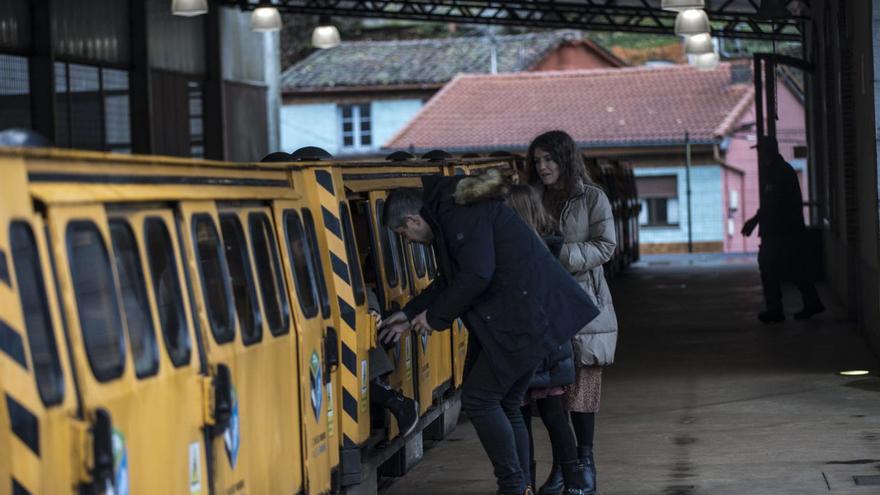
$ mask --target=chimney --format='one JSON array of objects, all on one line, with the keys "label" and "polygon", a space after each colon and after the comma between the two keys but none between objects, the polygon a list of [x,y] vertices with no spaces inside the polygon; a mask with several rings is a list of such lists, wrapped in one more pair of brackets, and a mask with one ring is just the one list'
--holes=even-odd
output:
[{"label": "chimney", "polygon": [[733,63],[730,67],[730,84],[746,84],[752,82],[752,67],[750,61],[746,60]]}]

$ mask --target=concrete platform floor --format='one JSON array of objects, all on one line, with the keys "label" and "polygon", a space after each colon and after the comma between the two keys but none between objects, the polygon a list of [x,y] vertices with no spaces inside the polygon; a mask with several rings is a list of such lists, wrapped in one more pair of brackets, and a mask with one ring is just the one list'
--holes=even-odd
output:
[{"label": "concrete platform floor", "polygon": [[[836,375],[840,369],[879,369],[877,360],[843,317],[842,309],[825,293],[830,311],[810,321],[764,326],[754,319],[763,302],[754,258],[742,256],[666,256],[647,259],[616,280],[614,289],[621,330],[616,364],[605,370],[602,409],[598,416],[596,452],[600,494],[722,495],[731,494],[880,494],[880,485],[855,485],[854,476],[880,476],[880,380],[877,376],[849,378]],[[495,488],[490,466],[469,423],[464,419],[451,438],[426,451],[425,460],[383,492],[387,495],[491,494]],[[540,480],[544,478],[550,459],[549,444],[540,425],[536,430]],[[785,294],[789,315],[801,306],[793,288]]]}]

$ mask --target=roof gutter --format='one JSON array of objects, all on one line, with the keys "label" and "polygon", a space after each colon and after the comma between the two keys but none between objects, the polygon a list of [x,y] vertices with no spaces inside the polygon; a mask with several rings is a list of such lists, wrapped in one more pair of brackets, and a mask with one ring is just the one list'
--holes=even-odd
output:
[{"label": "roof gutter", "polygon": [[418,83],[414,84],[390,85],[339,86],[327,87],[289,88],[282,88],[282,96],[287,97],[325,96],[329,94],[356,93],[385,93],[405,91],[435,91],[441,89],[445,83]]},{"label": "roof gutter", "polygon": [[[583,142],[575,142],[580,149],[639,148],[637,149],[666,148],[676,146],[685,146],[686,142],[683,138],[674,140],[652,140],[621,142],[605,141]],[[459,146],[446,148],[440,147],[446,151],[452,153],[487,152],[501,150],[513,152],[518,151],[524,151],[528,149],[528,144],[517,143],[519,144],[506,144],[471,146]],[[413,153],[423,153],[439,147],[422,147],[388,146],[381,149],[391,151],[401,150]],[[718,153],[718,146],[721,141],[717,139],[690,140],[691,145],[713,146],[713,153]]]}]

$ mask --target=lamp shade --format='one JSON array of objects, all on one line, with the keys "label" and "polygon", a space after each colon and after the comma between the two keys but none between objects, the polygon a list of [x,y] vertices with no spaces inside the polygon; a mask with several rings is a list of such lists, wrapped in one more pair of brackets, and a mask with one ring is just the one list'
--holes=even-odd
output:
[{"label": "lamp shade", "polygon": [[252,13],[250,22],[251,30],[259,32],[270,32],[280,30],[282,26],[282,20],[279,11],[274,7],[257,7]]},{"label": "lamp shade", "polygon": [[172,0],[172,15],[191,17],[206,14],[208,11],[208,0]]},{"label": "lamp shade", "polygon": [[712,37],[707,33],[690,36],[685,40],[685,53],[688,55],[700,55],[714,52],[714,47]]},{"label": "lamp shade", "polygon": [[705,6],[705,0],[662,0],[661,7],[664,10],[678,12],[691,9],[703,9]]},{"label": "lamp shade", "polygon": [[708,16],[703,10],[691,9],[680,12],[677,16],[675,22],[675,34],[684,36],[686,35],[691,36],[699,34],[710,33],[711,28]]},{"label": "lamp shade", "polygon": [[719,64],[719,58],[718,54],[713,51],[713,52],[698,55],[694,55],[692,59],[691,64],[696,68],[702,70],[708,70],[715,69]]},{"label": "lamp shade", "polygon": [[322,49],[332,48],[341,44],[341,37],[337,27],[331,24],[317,26],[313,31],[311,40],[314,47]]}]

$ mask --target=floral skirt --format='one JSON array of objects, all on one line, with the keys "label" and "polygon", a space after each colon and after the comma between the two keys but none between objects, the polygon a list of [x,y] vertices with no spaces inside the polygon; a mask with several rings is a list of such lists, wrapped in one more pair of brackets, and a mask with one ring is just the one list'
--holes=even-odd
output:
[{"label": "floral skirt", "polygon": [[596,366],[586,366],[576,368],[576,374],[574,383],[565,387],[565,395],[564,400],[566,409],[575,412],[593,413],[598,412],[601,398],[602,367]]}]

